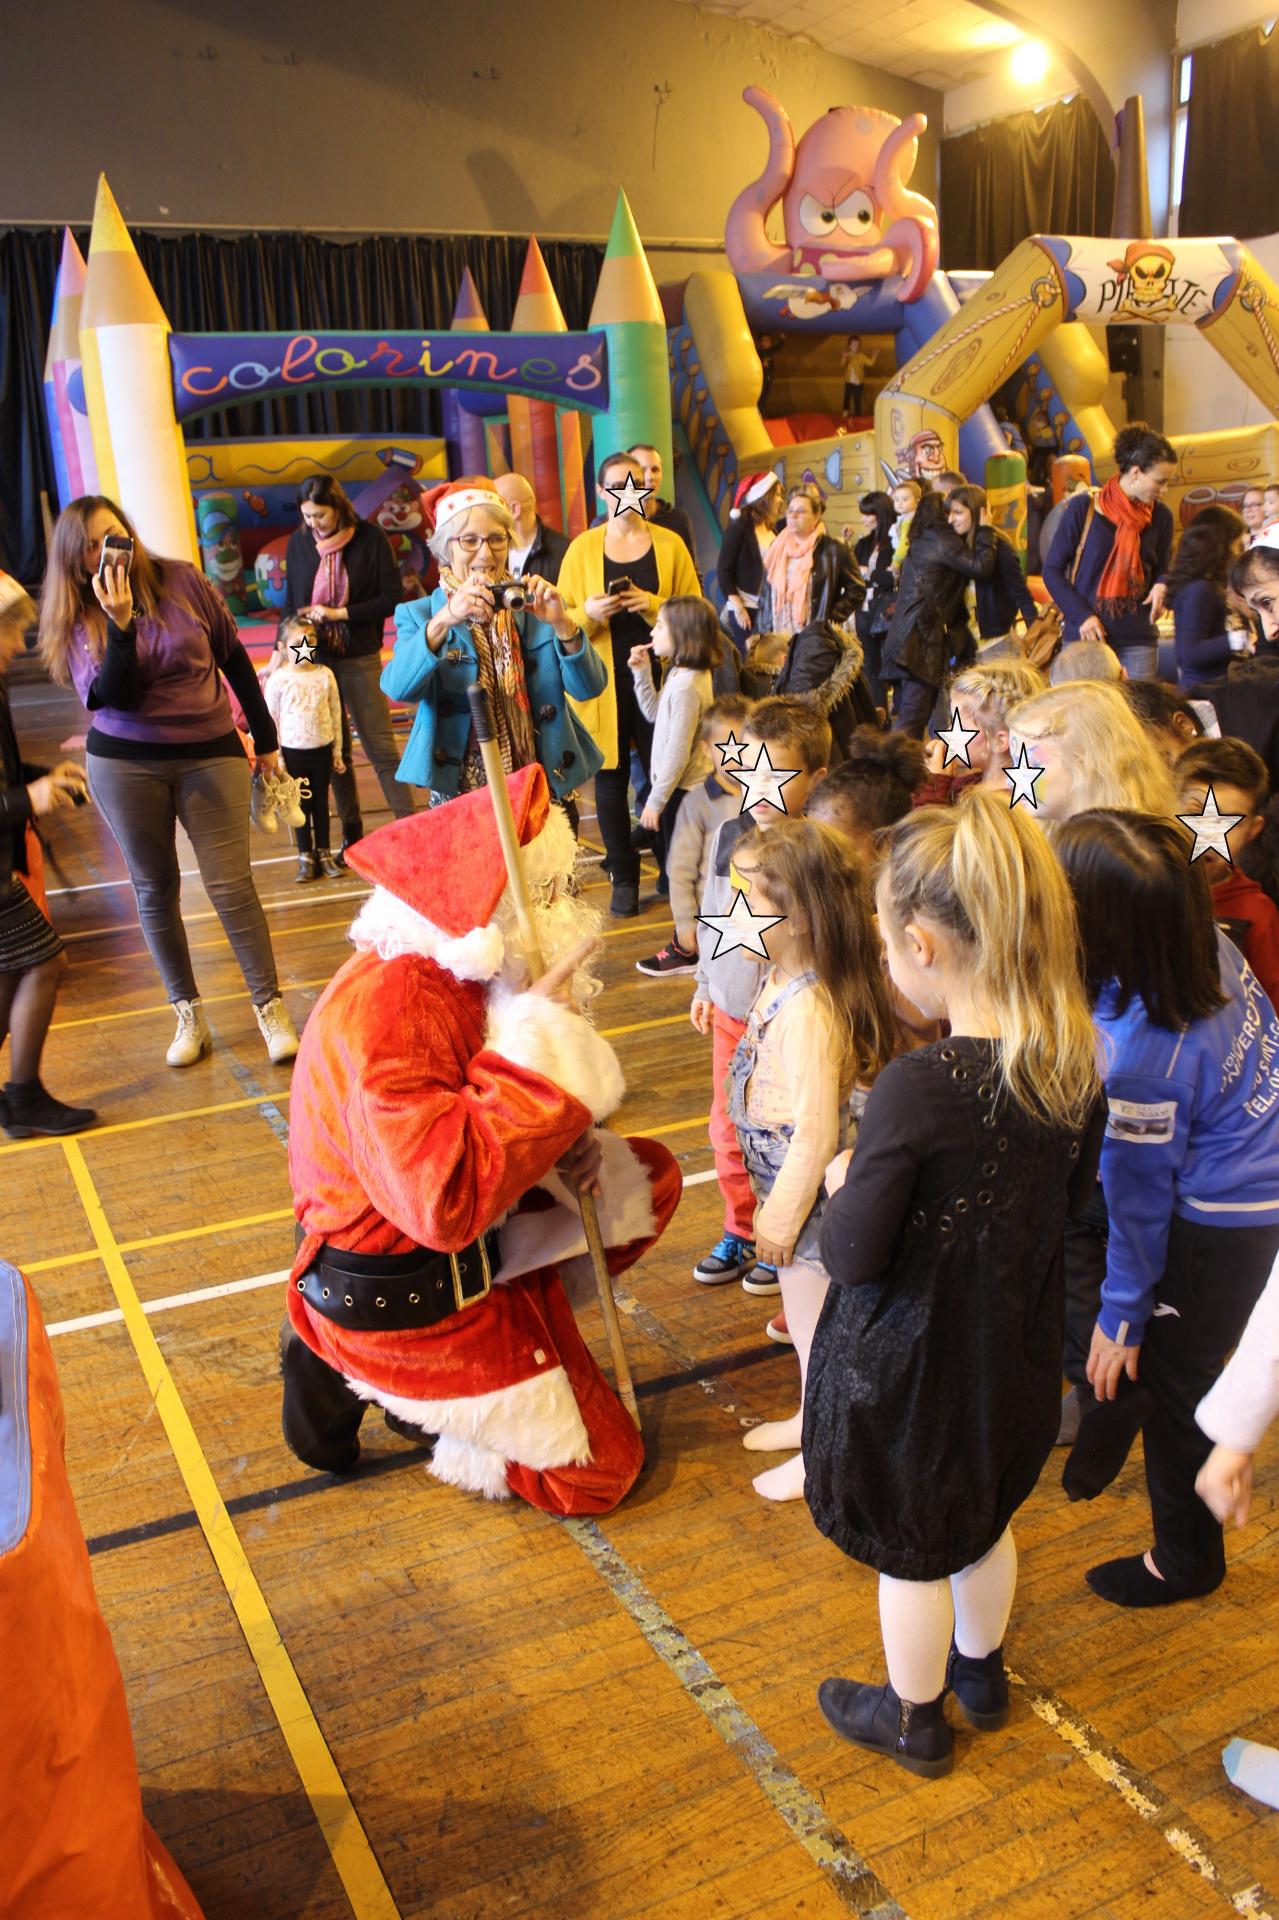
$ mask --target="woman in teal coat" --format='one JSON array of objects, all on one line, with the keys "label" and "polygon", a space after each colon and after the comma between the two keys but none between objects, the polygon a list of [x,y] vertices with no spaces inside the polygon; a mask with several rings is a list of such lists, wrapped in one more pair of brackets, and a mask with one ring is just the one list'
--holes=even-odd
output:
[{"label": "woman in teal coat", "polygon": [[[401,781],[426,787],[443,800],[484,784],[483,768],[472,726],[466,690],[478,681],[490,693],[503,761],[509,772],[538,759],[558,800],[564,801],[603,764],[599,750],[569,709],[567,698],[590,701],[603,692],[608,669],[568,616],[555,587],[537,577],[510,580],[507,565],[512,527],[507,506],[488,482],[461,481],[439,497],[431,548],[440,565],[441,584],[430,597],[396,608],[397,646],[380,679],[389,698],[419,705],[397,776]],[[514,609],[504,603],[504,587],[521,591],[527,603]]]}]

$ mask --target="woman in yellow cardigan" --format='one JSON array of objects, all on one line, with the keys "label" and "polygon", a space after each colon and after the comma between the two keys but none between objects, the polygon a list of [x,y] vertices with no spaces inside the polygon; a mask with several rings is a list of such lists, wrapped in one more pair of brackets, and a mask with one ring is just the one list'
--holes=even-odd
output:
[{"label": "woman in yellow cardigan", "polygon": [[599,497],[607,519],[573,539],[562,562],[557,587],[570,619],[581,627],[607,667],[607,685],[595,700],[569,703],[604,757],[594,783],[597,817],[612,882],[611,913],[628,918],[639,912],[640,857],[632,846],[628,791],[632,745],[647,770],[652,728],[637,706],[628,658],[633,646],[649,644],[653,625],[666,599],[701,592],[689,552],[679,536],[645,521],[642,505],[643,473],[638,461],[626,453],[607,455],[597,473]]}]

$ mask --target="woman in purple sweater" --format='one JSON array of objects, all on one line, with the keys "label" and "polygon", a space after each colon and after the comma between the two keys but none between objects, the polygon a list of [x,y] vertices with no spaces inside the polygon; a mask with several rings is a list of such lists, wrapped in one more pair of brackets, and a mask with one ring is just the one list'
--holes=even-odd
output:
[{"label": "woman in purple sweater", "polygon": [[[150,556],[120,509],[108,498],[93,495],[70,503],[55,527],[41,603],[40,648],[52,679],[73,686],[92,717],[85,749],[89,789],[124,855],[136,895],[142,930],[178,1019],[177,1031],[166,1057],[169,1066],[190,1066],[212,1047],[212,1037],[199,998],[181,914],[176,828],[180,820],[192,843],[203,882],[249,987],[259,1026],[274,1064],[293,1059],[299,1042],[280,994],[270,938],[252,876],[249,845],[251,775],[221,677],[224,673],[250,723],[257,767],[275,772],[279,745],[257,678],[226,606],[203,575],[189,564]],[[104,541],[111,534],[133,540],[132,560],[98,569]]]}]

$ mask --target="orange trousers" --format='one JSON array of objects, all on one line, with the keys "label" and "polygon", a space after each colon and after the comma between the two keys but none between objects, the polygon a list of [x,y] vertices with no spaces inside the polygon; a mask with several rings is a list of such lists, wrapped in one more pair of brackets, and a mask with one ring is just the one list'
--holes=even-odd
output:
[{"label": "orange trousers", "polygon": [[94,1592],[90,1562],[65,1470],[63,1411],[51,1350],[34,1294],[18,1270],[0,1260],[0,1676],[0,1913],[8,1920],[202,1920],[201,1911],[175,1864],[144,1818],[122,1677]]}]

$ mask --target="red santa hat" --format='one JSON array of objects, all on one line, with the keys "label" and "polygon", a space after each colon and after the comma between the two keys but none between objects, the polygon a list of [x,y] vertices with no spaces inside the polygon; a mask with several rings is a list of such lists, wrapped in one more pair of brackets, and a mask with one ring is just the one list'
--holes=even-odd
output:
[{"label": "red santa hat", "polygon": [[483,507],[495,510],[500,514],[509,514],[509,509],[491,481],[485,476],[467,476],[459,479],[437,490],[432,490],[432,503],[434,514],[434,525],[437,530],[445,525],[447,521],[476,507]]},{"label": "red santa hat", "polygon": [[[355,921],[351,934],[358,945],[374,947],[386,957],[405,950],[425,954],[460,979],[492,980],[505,960],[505,936],[496,919],[508,882],[490,794],[483,787],[425,811],[389,823],[347,849],[348,865],[378,889]],[[553,806],[544,769],[537,762],[506,777],[526,876],[531,886],[570,875],[576,860],[576,844],[563,809]]]},{"label": "red santa hat", "polygon": [[770,471],[755,471],[745,474],[740,478],[734,493],[733,505],[730,511],[730,518],[738,519],[744,506],[753,504],[765,497],[779,483],[776,474]]}]

